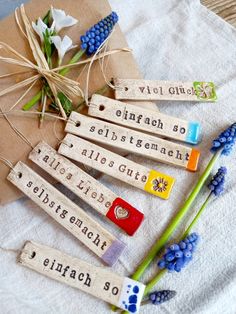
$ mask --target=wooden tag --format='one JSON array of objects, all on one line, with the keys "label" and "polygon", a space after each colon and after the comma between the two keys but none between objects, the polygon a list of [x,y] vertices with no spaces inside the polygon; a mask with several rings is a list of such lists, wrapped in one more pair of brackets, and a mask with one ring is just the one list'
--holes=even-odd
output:
[{"label": "wooden tag", "polygon": [[117,239],[110,233],[89,216],[79,207],[31,169],[22,162],[18,162],[8,175],[7,179],[11,182],[38,205],[55,220],[65,228],[97,255],[108,265],[113,265],[118,259],[125,247],[125,244]]},{"label": "wooden tag", "polygon": [[76,161],[79,161],[90,167],[94,168],[113,177],[129,184],[140,189],[164,199],[168,199],[175,181],[174,178],[155,170],[149,169],[132,161],[110,151],[76,136],[69,134],[68,133],[60,145],[58,152],[61,154]]},{"label": "wooden tag", "polygon": [[52,176],[73,192],[100,213],[105,216],[130,235],[133,235],[143,221],[144,215],[139,211],[118,196],[98,181],[67,159],[57,153],[54,149],[44,142],[40,142],[32,151],[29,156],[30,159]]},{"label": "wooden tag", "polygon": [[200,130],[200,124],[197,122],[191,122],[174,117],[169,116],[156,111],[138,107],[137,106],[125,103],[106,97],[97,94],[93,94],[91,101],[92,105],[90,106],[88,111],[89,115],[132,128],[141,130],[166,137],[193,144],[197,144],[199,140]]},{"label": "wooden tag", "polygon": [[138,154],[155,160],[185,168],[191,171],[196,171],[200,153],[195,149],[165,140],[140,132],[89,117],[82,115],[76,112],[72,112],[66,126],[65,131],[85,138],[117,148],[123,149],[132,153]]},{"label": "wooden tag", "polygon": [[81,290],[118,307],[133,313],[137,313],[144,293],[145,285],[139,282],[126,277],[122,277],[104,267],[97,267],[84,261],[66,254],[58,250],[31,241],[27,241],[19,257],[19,263],[41,274],[70,286]]},{"label": "wooden tag", "polygon": [[188,101],[192,101],[213,102],[217,100],[217,98],[214,83],[212,82],[185,82],[163,81],[142,80],[136,79],[120,79],[113,79],[116,87],[115,92],[115,99],[138,100],[165,100]]}]

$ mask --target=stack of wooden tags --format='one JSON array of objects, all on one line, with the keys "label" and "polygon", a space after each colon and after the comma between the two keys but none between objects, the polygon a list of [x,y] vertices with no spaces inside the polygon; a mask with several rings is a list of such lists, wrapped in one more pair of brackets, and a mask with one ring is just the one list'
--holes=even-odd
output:
[{"label": "stack of wooden tags", "polygon": [[[168,175],[141,165],[100,146],[99,144],[117,148],[192,171],[196,171],[200,154],[198,150],[182,144],[172,142],[163,138],[169,138],[191,144],[197,144],[199,140],[200,128],[199,123],[168,116],[159,112],[145,109],[99,95],[93,95],[88,112],[90,116],[85,116],[76,112],[71,113],[65,129],[68,133],[61,143],[57,152],[45,142],[40,142],[29,155],[29,159],[84,201],[127,233],[132,236],[141,225],[144,217],[143,213],[121,198],[108,188],[80,168],[69,159],[82,163],[147,192],[163,199],[169,199],[175,179]],[[87,292],[132,313],[138,312],[145,288],[143,284],[128,278],[119,276],[104,269],[96,267],[51,248],[32,242],[27,242],[19,258],[20,263],[42,274]],[[111,266],[118,260],[126,245],[104,228],[83,210],[24,163],[20,161],[9,172],[8,179],[52,217],[106,263]],[[212,101],[216,100],[216,96],[213,83],[197,82],[192,83],[130,80],[122,80],[116,79],[116,98],[120,99],[151,100],[161,99],[182,100],[201,100]]]},{"label": "stack of wooden tags", "polygon": [[34,171],[25,164],[19,161],[10,172],[7,179],[11,182],[30,198],[55,220],[71,233],[106,263],[111,266],[116,262],[125,248],[125,244],[114,236],[93,219],[83,210]]},{"label": "stack of wooden tags", "polygon": [[[200,136],[200,127],[199,123],[169,116],[156,111],[141,108],[136,106],[95,94],[92,98],[89,106],[88,117],[76,112],[72,112],[64,130],[68,133],[60,145],[58,150],[59,154],[86,165],[163,199],[168,199],[172,190],[175,180],[174,178],[157,170],[149,169],[113,152],[99,145],[106,145],[112,148],[117,148],[156,160],[193,171],[197,170],[200,152],[191,147],[164,139],[168,138],[184,142],[188,144],[198,144]],[[178,82],[133,80],[115,79],[116,89],[116,98],[123,99],[146,100],[164,99],[197,101],[202,100],[213,101],[217,99],[213,83],[197,82],[190,83]],[[115,205],[105,209],[102,213],[111,220],[127,231],[127,225],[136,227],[134,221],[140,221],[142,217],[134,208],[133,212],[122,199],[116,200]],[[83,198],[82,192],[86,188],[83,182],[80,186],[80,195],[76,187],[72,187],[71,182],[67,186],[78,195]],[[50,169],[49,173],[62,182],[64,181]],[[41,156],[41,162],[35,157],[30,158],[38,164],[43,164]]]},{"label": "stack of wooden tags", "polygon": [[105,216],[125,231],[128,235],[133,235],[140,225],[144,217],[143,214],[102,184],[69,160],[56,152],[54,149],[44,142],[40,142],[34,149],[29,156],[30,159],[49,174],[69,189],[75,194],[101,214]]},{"label": "stack of wooden tags", "polygon": [[[95,94],[91,100],[88,112],[89,116],[85,116],[73,111],[64,130],[68,133],[59,147],[59,153],[71,159],[75,160],[152,194],[164,199],[168,199],[175,181],[173,177],[153,169],[149,169],[140,165],[102,147],[98,144],[105,145],[153,159],[157,161],[166,163],[193,171],[197,170],[200,153],[197,149],[165,139],[168,138],[184,142],[188,144],[198,144],[200,136],[200,123],[173,117],[151,110],[141,108],[136,106]],[[116,99],[150,100],[163,99],[196,101],[203,100],[212,101],[217,100],[213,83],[197,82],[190,83],[178,82],[134,80],[115,79]]]}]

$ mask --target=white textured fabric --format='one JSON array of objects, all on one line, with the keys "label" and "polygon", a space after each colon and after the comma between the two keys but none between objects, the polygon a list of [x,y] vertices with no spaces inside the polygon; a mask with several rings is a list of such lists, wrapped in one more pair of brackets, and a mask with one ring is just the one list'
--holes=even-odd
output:
[{"label": "white textured fabric", "polygon": [[[201,122],[203,129],[203,139],[199,147],[202,153],[200,168],[200,173],[210,158],[209,148],[214,137],[227,126],[236,120],[235,100],[236,90],[236,33],[235,29],[194,0],[146,0],[110,0],[113,10],[117,11],[120,17],[120,24],[145,78],[150,79],[181,80],[193,81],[198,80],[214,81],[218,87],[218,103],[193,103],[159,102],[159,107],[161,112]],[[139,312],[143,314],[159,313],[232,314],[236,312],[236,245],[236,236],[235,227],[236,223],[235,204],[236,165],[235,152],[229,157],[221,158],[218,165],[226,165],[229,170],[226,193],[208,207],[194,230],[200,234],[202,239],[193,261],[180,274],[167,274],[158,284],[157,289],[173,289],[177,291],[177,295],[173,300],[158,307],[147,305]],[[16,264],[15,254],[0,252],[0,313],[18,314],[45,313],[76,313],[85,314],[110,313],[109,307],[105,303],[74,289],[49,279]],[[134,238],[129,238],[101,218],[86,206],[82,205],[104,225],[128,244],[128,250],[114,268],[114,271],[128,275],[160,235],[183,202],[199,175],[176,168],[137,157],[132,157],[135,161],[160,170],[177,178],[177,182],[170,199],[166,202],[106,176],[101,181],[145,213],[146,219],[143,225]],[[26,240],[31,239],[56,248],[100,266],[99,260],[94,256],[73,237],[30,201],[23,199],[0,209],[0,241],[5,247],[20,248]],[[198,199],[190,213],[186,216],[185,223],[191,218],[206,194],[206,189]],[[156,271],[157,267],[153,264],[149,274]],[[149,278],[147,273],[143,279]],[[73,199],[72,193],[68,195]],[[182,230],[183,224],[178,231]]]}]

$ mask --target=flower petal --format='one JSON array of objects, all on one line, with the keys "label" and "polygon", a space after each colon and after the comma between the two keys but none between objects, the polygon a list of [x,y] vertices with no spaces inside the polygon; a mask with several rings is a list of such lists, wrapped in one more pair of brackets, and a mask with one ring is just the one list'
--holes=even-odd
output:
[{"label": "flower petal", "polygon": [[72,26],[78,22],[78,20],[69,15],[66,15],[64,11],[59,9],[55,9],[52,7],[51,6],[51,11],[53,19],[55,22],[55,28],[56,32],[58,32],[62,29],[66,27]]},{"label": "flower petal", "polygon": [[66,35],[65,35],[62,41],[62,45],[66,48],[66,51],[68,51],[76,47],[77,47],[77,45],[73,45],[73,43],[70,37]]},{"label": "flower petal", "polygon": [[70,37],[66,35],[65,35],[62,41],[62,45],[64,46],[66,50],[72,46],[72,41]]},{"label": "flower petal", "polygon": [[52,42],[55,46],[58,52],[59,59],[60,59],[61,61],[64,56],[62,49],[62,41],[60,36],[51,36],[50,38]]},{"label": "flower petal", "polygon": [[76,47],[77,46],[74,46],[70,37],[66,35],[62,40],[60,36],[51,36],[51,40],[52,42],[55,46],[58,52],[59,59],[60,63],[63,59],[66,52]]},{"label": "flower petal", "polygon": [[47,26],[42,20],[40,17],[37,21],[37,24],[33,22],[32,21],[32,26],[35,31],[39,36],[42,42],[44,41],[44,39],[43,35],[48,27]]}]

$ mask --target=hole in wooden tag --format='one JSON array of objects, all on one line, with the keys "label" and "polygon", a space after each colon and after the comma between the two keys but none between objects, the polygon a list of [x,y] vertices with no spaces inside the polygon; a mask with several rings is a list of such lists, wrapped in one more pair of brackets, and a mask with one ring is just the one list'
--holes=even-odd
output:
[{"label": "hole in wooden tag", "polygon": [[32,259],[36,256],[36,253],[37,252],[33,251],[29,258]]},{"label": "hole in wooden tag", "polygon": [[37,153],[38,152],[39,155],[41,153],[41,149],[38,149]]},{"label": "hole in wooden tag", "polygon": [[73,144],[71,143],[66,142],[68,141],[63,141],[60,143],[62,143],[70,148],[74,147],[73,146]]},{"label": "hole in wooden tag", "polygon": [[76,127],[78,127],[82,124],[80,123],[82,122],[78,121],[75,123]]},{"label": "hole in wooden tag", "polygon": [[24,175],[20,172],[17,173],[17,178],[20,178],[18,179],[22,178],[22,175]]},{"label": "hole in wooden tag", "polygon": [[99,104],[99,109],[100,111],[104,111],[105,107],[105,106],[101,104],[100,106]]},{"label": "hole in wooden tag", "polygon": [[124,90],[127,91],[128,91],[128,87],[124,87]]}]

